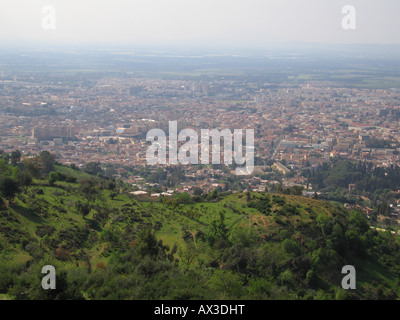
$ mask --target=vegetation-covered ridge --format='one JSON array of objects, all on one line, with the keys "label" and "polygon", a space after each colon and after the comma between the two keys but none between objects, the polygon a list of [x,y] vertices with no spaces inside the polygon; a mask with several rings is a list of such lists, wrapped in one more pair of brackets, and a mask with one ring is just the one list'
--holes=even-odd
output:
[{"label": "vegetation-covered ridge", "polygon": [[[373,230],[361,212],[354,210],[346,210],[329,202],[292,195],[273,193],[220,193],[216,190],[209,194],[194,196],[184,193],[158,198],[132,196],[127,188],[116,181],[57,164],[53,156],[46,151],[21,163],[19,154],[2,154],[0,164],[0,297],[4,299],[395,299],[399,298],[399,274],[399,235]],[[41,285],[42,275],[41,270],[44,265],[52,265],[57,269],[57,290],[44,290]],[[343,265],[354,265],[357,272],[357,289],[345,290],[340,286],[343,276],[341,272]]]}]

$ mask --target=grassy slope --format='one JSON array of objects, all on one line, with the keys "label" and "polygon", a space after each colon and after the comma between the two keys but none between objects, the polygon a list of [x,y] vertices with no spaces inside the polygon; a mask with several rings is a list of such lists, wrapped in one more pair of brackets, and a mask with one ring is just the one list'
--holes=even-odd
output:
[{"label": "grassy slope", "polygon": [[[204,202],[183,206],[174,210],[166,204],[149,199],[137,199],[127,194],[120,194],[112,200],[109,195],[111,191],[103,190],[100,199],[95,202],[110,209],[132,208],[143,221],[135,223],[134,227],[142,223],[152,225],[155,229],[157,224],[162,226],[156,230],[156,236],[169,246],[183,244],[182,233],[183,227],[189,230],[193,235],[199,231],[206,232],[211,221],[218,218],[220,212],[224,212],[228,229],[241,228],[253,233],[257,239],[266,239],[277,236],[282,229],[291,228],[300,221],[310,221],[310,214],[315,215],[321,213],[331,215],[332,206],[325,202],[297,196],[279,195],[286,203],[297,207],[299,215],[280,217],[278,223],[274,212],[282,207],[278,204],[274,203],[271,209],[272,215],[266,216],[255,209],[247,206],[246,196],[242,194],[228,195],[216,202]],[[4,233],[0,233],[0,244],[4,249],[0,255],[0,264],[23,264],[32,258],[21,243],[22,238],[28,239],[28,243],[36,243],[54,254],[54,249],[49,248],[45,243],[44,239],[37,234],[38,226],[50,226],[56,229],[52,237],[63,231],[73,235],[77,228],[85,229],[95,213],[94,209],[84,218],[78,213],[74,205],[78,199],[84,200],[76,190],[78,185],[58,181],[54,186],[45,185],[45,181],[40,181],[40,186],[32,186],[43,190],[43,194],[35,196],[44,210],[39,216],[31,214],[25,199],[17,198],[14,204],[9,205],[6,212],[0,218],[0,224],[4,227],[9,228],[14,236],[12,239]],[[358,266],[357,271],[358,285],[361,287],[375,279],[390,286],[395,282],[393,275],[376,263],[355,259],[353,264]],[[94,265],[101,261],[107,264],[109,243],[102,242],[98,236],[93,244],[85,244]],[[127,221],[113,222],[117,214],[110,213],[103,227],[119,234],[124,234],[128,225]],[[64,173],[71,174],[70,168],[57,168]],[[59,236],[59,245],[65,244],[66,240]],[[197,218],[190,218],[190,213],[197,213]],[[255,198],[263,196],[259,194],[253,194]],[[85,176],[79,173],[79,178]]]}]

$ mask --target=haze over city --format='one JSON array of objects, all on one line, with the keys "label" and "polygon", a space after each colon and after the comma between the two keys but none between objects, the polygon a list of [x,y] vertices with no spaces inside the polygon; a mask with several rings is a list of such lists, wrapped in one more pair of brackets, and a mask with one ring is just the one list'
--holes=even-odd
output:
[{"label": "haze over city", "polygon": [[[298,42],[364,44],[400,44],[398,11],[400,13],[400,3],[395,0],[356,0],[350,1],[336,0],[330,1],[308,0],[301,1],[293,0],[252,0],[248,1],[238,0],[201,1],[193,0],[151,0],[147,1],[101,0],[71,1],[43,0],[34,1],[26,0],[1,0],[0,5],[0,40],[5,44],[46,46],[69,45],[113,45],[172,46],[249,47],[263,47],[273,43]],[[348,4],[356,9],[356,30],[343,30],[341,23],[343,17],[342,8]],[[55,8],[56,26],[54,30],[44,30],[40,24],[46,13],[41,10],[46,4]]]}]

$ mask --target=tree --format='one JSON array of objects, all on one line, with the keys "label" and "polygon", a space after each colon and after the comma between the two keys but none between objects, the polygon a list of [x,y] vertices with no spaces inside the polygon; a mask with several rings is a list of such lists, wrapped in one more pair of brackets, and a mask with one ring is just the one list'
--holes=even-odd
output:
[{"label": "tree", "polygon": [[330,240],[332,241],[333,249],[337,251],[339,253],[343,253],[344,251],[345,241],[343,229],[338,223],[335,223],[332,229],[332,234],[331,232]]},{"label": "tree", "polygon": [[302,195],[304,188],[303,186],[294,186],[282,190],[282,191],[284,194],[295,195]]},{"label": "tree", "polygon": [[80,182],[79,190],[87,200],[89,202],[94,201],[98,192],[96,188],[96,182],[91,178],[84,178],[86,179],[82,179]]},{"label": "tree", "polygon": [[156,257],[159,253],[159,249],[156,236],[155,235],[149,228],[144,228],[146,229],[142,229],[138,234],[138,237],[135,246],[135,250],[138,254],[139,256],[144,257],[148,255],[152,257]]},{"label": "tree", "polygon": [[108,190],[113,191],[116,189],[116,182],[114,180],[110,180],[106,182],[105,185],[105,186]]},{"label": "tree", "polygon": [[390,207],[388,203],[386,202],[381,202],[378,206],[378,213],[385,216],[389,216],[390,212]]},{"label": "tree", "polygon": [[329,229],[331,221],[330,217],[327,215],[322,213],[318,215],[316,219],[317,225],[321,230],[324,237],[325,238],[329,233]]},{"label": "tree", "polygon": [[119,174],[118,173],[114,167],[112,166],[107,166],[104,173],[106,177],[107,177],[111,179],[112,179],[115,174]]},{"label": "tree", "polygon": [[201,196],[203,194],[203,190],[201,188],[197,187],[195,187],[193,193],[195,196]]},{"label": "tree", "polygon": [[58,181],[59,177],[57,172],[51,171],[53,172],[50,172],[48,181],[50,185],[54,185],[55,182]]},{"label": "tree", "polygon": [[39,178],[40,176],[41,167],[39,158],[35,157],[35,158],[24,159],[23,164],[25,169],[31,176],[35,178]]},{"label": "tree", "polygon": [[369,230],[369,226],[368,222],[365,218],[362,212],[361,212],[354,210],[352,211],[351,211],[349,219],[349,224],[356,228],[360,233],[363,233]]},{"label": "tree", "polygon": [[116,191],[111,191],[110,195],[110,199],[113,200],[114,200],[115,197],[119,195],[118,194]]},{"label": "tree", "polygon": [[24,171],[18,171],[16,174],[16,180],[19,186],[24,188],[26,192],[26,188],[30,186],[32,183],[32,177],[30,173],[26,170],[22,170]]},{"label": "tree", "polygon": [[174,200],[175,200],[176,205],[182,204],[187,205],[185,204],[189,204],[193,202],[190,195],[189,194],[185,192],[186,193],[179,193],[176,195]]},{"label": "tree", "polygon": [[19,192],[19,189],[18,184],[13,178],[9,177],[4,177],[0,178],[0,191],[1,195],[9,200],[11,200],[13,197],[14,199],[15,194]]},{"label": "tree", "polygon": [[56,157],[49,152],[47,151],[42,151],[41,153],[40,151],[39,157],[43,173],[47,174],[54,170],[55,158]]},{"label": "tree", "polygon": [[12,152],[11,155],[10,160],[11,158],[11,164],[14,166],[18,166],[16,165],[20,162],[21,156],[21,152],[18,150],[16,150]]},{"label": "tree", "polygon": [[85,168],[85,172],[86,172],[92,175],[97,175],[97,174],[102,172],[102,170],[99,162],[90,162],[86,164]]},{"label": "tree", "polygon": [[79,201],[75,204],[76,207],[80,214],[81,213],[83,217],[87,216],[90,212],[91,208],[91,205],[88,203],[83,203]]},{"label": "tree", "polygon": [[74,170],[76,171],[80,171],[80,169],[75,165],[77,164],[72,163],[72,165],[71,163],[69,167]]},{"label": "tree", "polygon": [[228,230],[225,223],[225,216],[223,212],[219,212],[219,220],[213,220],[210,224],[209,229],[206,236],[208,242],[210,246],[213,246],[217,239],[227,240],[228,236]]},{"label": "tree", "polygon": [[218,198],[218,191],[219,190],[215,189],[207,195],[207,200],[213,200],[217,198]]}]

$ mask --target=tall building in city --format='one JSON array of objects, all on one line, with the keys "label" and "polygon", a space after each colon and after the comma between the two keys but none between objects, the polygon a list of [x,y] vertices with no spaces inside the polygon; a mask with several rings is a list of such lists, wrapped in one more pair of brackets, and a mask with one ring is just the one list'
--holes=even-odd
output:
[{"label": "tall building in city", "polygon": [[39,126],[32,128],[32,138],[35,138],[39,140],[50,140],[56,138],[72,138],[75,136],[76,132],[75,128],[68,126],[45,126],[37,127]]}]

